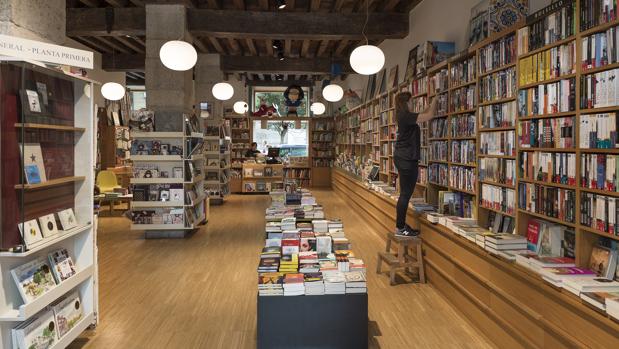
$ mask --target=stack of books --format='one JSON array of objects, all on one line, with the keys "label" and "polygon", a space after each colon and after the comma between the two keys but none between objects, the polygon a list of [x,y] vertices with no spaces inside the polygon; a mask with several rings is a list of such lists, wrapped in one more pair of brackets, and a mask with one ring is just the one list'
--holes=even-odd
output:
[{"label": "stack of books", "polygon": [[490,252],[496,254],[502,251],[508,250],[515,251],[523,251],[527,249],[527,239],[523,236],[515,234],[507,233],[501,233],[497,234],[486,235],[484,241],[485,245],[485,249]]},{"label": "stack of books", "polygon": [[342,231],[343,229],[343,223],[338,219],[333,219],[328,221],[328,230],[330,233],[336,231]]},{"label": "stack of books", "polygon": [[332,235],[332,239],[333,247],[334,250],[350,250],[351,245],[349,241],[346,237],[336,237]]},{"label": "stack of books", "polygon": [[318,220],[314,219],[316,220],[312,220],[312,222],[315,234],[316,233],[325,233],[329,232],[329,228],[328,225],[329,221],[327,220]]},{"label": "stack of books", "polygon": [[263,273],[259,274],[258,281],[258,292],[260,296],[280,296],[284,295],[283,282],[283,276],[279,273]]},{"label": "stack of books", "polygon": [[279,267],[279,272],[282,273],[297,273],[299,264],[298,258],[298,254],[295,254],[291,255],[285,255],[281,257]]},{"label": "stack of books", "polygon": [[325,285],[324,287],[323,277],[321,273],[317,272],[318,273],[308,273],[304,274],[305,290],[305,295],[325,295]]},{"label": "stack of books", "polygon": [[305,251],[303,252],[299,252],[299,267],[300,267],[299,271],[303,273],[310,272],[310,273],[315,272],[319,272],[318,256],[317,252],[313,251]]},{"label": "stack of books", "polygon": [[283,280],[283,286],[284,296],[291,296],[304,295],[305,293],[304,278],[304,274],[298,273],[290,273],[286,274]]},{"label": "stack of books", "polygon": [[366,280],[365,273],[360,271],[350,271],[345,273],[344,273],[346,281],[346,293],[349,294],[363,293],[367,293],[367,284]]},{"label": "stack of books", "polygon": [[331,271],[329,272],[323,272],[323,277],[325,290],[325,294],[346,294],[346,278],[344,273],[337,271]]},{"label": "stack of books", "polygon": [[280,258],[261,258],[260,261],[258,268],[258,272],[260,273],[271,272],[276,272],[279,270]]},{"label": "stack of books", "polygon": [[267,222],[266,227],[267,238],[277,238],[281,239],[281,235],[282,231],[280,222]]},{"label": "stack of books", "polygon": [[335,253],[338,269],[339,271],[344,272],[349,272],[350,270],[350,263],[348,257],[349,257],[349,253],[343,253],[337,250],[336,255]]},{"label": "stack of books", "polygon": [[366,266],[363,260],[358,258],[353,257],[349,257],[349,268],[351,272],[358,271],[365,273],[366,273]]},{"label": "stack of books", "polygon": [[281,220],[281,230],[283,231],[292,230],[296,230],[296,218],[292,217],[286,217]]}]

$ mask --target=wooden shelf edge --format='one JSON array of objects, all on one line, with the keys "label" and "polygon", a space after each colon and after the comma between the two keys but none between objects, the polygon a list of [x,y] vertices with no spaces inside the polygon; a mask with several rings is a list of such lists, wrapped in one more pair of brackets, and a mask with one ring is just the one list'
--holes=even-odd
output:
[{"label": "wooden shelf edge", "polygon": [[86,129],[77,127],[61,125],[42,124],[36,123],[16,123],[13,125],[17,128],[41,129],[63,131],[74,132],[85,132]]},{"label": "wooden shelf edge", "polygon": [[77,182],[84,181],[86,177],[84,176],[73,176],[69,177],[65,177],[54,179],[39,183],[35,184],[18,184],[13,187],[16,189],[30,190],[41,189],[61,185],[73,182]]}]

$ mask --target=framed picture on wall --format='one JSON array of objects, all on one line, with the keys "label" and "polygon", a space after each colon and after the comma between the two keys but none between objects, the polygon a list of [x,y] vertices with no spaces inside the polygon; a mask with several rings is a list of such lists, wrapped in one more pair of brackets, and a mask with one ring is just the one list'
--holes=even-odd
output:
[{"label": "framed picture on wall", "polygon": [[417,73],[417,57],[418,45],[409,51],[409,53],[407,63],[405,79],[409,81],[413,79],[413,78]]},{"label": "framed picture on wall", "polygon": [[391,89],[397,87],[399,82],[398,79],[398,65],[396,65],[390,69],[388,78],[387,83],[387,89]]},{"label": "framed picture on wall", "polygon": [[490,0],[481,0],[478,4],[472,7],[471,11],[469,29],[469,46],[483,40],[488,37],[489,25],[489,10]]}]

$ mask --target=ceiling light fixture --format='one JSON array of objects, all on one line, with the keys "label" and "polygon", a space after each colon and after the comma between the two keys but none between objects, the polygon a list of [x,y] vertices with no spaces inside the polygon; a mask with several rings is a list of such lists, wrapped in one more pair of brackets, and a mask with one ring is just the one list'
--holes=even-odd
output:
[{"label": "ceiling light fixture", "polygon": [[322,115],[326,110],[326,108],[324,104],[319,102],[315,102],[311,104],[310,109],[315,115]]},{"label": "ceiling light fixture", "polygon": [[279,49],[281,45],[281,42],[278,40],[273,40],[272,43],[272,47],[275,49]]},{"label": "ceiling light fixture", "polygon": [[330,84],[324,88],[322,92],[325,99],[330,102],[336,102],[340,101],[343,97],[344,93],[343,88],[338,85],[334,84]]},{"label": "ceiling light fixture", "polygon": [[165,43],[160,49],[159,53],[160,59],[163,65],[172,70],[179,71],[185,71],[194,67],[197,61],[197,52],[193,46],[187,42],[179,40],[173,40]]},{"label": "ceiling light fixture", "polygon": [[370,45],[365,32],[369,17],[369,0],[366,0],[366,18],[362,33],[367,43],[354,49],[349,58],[350,64],[354,71],[363,75],[370,75],[378,73],[383,67],[385,62],[385,58],[384,54],[380,48],[374,45]]},{"label": "ceiling light fixture", "polygon": [[233,106],[233,110],[238,114],[244,115],[248,110],[248,105],[246,102],[242,101],[236,101]]},{"label": "ceiling light fixture", "polygon": [[109,99],[107,100],[115,101],[119,100],[123,98],[125,94],[125,88],[121,84],[114,82],[108,82],[103,84],[101,88],[101,92],[104,98]]},{"label": "ceiling light fixture", "polygon": [[225,101],[231,99],[234,94],[234,88],[230,84],[225,82],[221,82],[214,85],[212,89],[212,93],[215,98],[219,100]]},{"label": "ceiling light fixture", "polygon": [[278,57],[280,61],[286,60],[285,59],[283,52],[279,51],[278,53]]},{"label": "ceiling light fixture", "polygon": [[277,5],[280,10],[285,8],[286,6],[286,1],[284,0],[277,0]]}]

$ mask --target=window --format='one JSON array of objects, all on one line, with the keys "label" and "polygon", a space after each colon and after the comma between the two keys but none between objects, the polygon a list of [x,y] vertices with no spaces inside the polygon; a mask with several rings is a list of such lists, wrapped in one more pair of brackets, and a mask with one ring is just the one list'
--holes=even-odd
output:
[{"label": "window", "polygon": [[132,110],[138,110],[144,108],[146,108],[146,91],[142,90],[131,90],[129,91],[131,98]]},{"label": "window", "polygon": [[[286,117],[288,108],[285,104],[284,92],[288,87],[257,87],[253,89],[253,101],[254,111],[257,111],[260,107],[261,101],[264,100],[267,106],[275,106],[280,116]],[[309,87],[302,87],[304,94],[303,102],[297,109],[298,116],[306,117],[309,116],[309,111],[307,107],[307,102],[310,95]]]},{"label": "window", "polygon": [[267,155],[268,147],[276,147],[280,148],[280,157],[295,156],[299,156],[308,157],[308,121],[301,121],[299,129],[295,128],[296,121],[280,121],[270,120],[266,121],[266,129],[262,128],[263,121],[257,120],[253,120],[253,140],[258,144],[258,150]]}]

